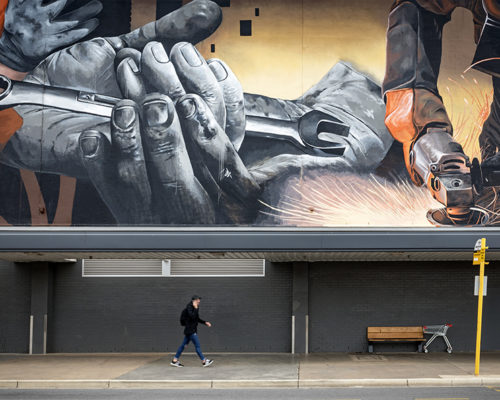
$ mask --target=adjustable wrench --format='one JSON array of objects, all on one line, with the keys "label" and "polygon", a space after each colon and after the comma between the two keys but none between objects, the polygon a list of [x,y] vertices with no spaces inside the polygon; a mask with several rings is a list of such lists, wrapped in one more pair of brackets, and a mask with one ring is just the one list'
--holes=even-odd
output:
[{"label": "adjustable wrench", "polygon": [[[246,131],[250,136],[263,137],[290,141],[302,150],[325,156],[342,155],[346,147],[345,137],[349,134],[349,126],[337,119],[327,114],[317,110],[307,112],[297,120],[276,119],[267,117],[246,115]],[[22,105],[37,105],[110,118],[113,108],[120,99],[113,97],[82,91],[64,88],[41,85],[32,83],[12,80],[0,74],[0,110]]]}]

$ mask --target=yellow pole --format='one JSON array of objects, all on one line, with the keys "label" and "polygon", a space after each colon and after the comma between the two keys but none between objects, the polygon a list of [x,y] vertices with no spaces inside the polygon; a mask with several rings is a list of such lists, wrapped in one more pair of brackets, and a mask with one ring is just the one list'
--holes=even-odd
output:
[{"label": "yellow pole", "polygon": [[484,280],[485,260],[486,240],[485,238],[481,238],[481,246],[480,273],[479,284],[478,303],[477,326],[476,346],[475,365],[475,376],[479,375],[480,363],[481,336],[483,302]]}]

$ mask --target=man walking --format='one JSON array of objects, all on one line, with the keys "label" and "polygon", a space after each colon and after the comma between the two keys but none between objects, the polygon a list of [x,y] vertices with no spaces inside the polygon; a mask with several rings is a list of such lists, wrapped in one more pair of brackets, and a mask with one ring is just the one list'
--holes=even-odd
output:
[{"label": "man walking", "polygon": [[196,351],[202,362],[203,367],[207,367],[213,363],[213,360],[205,358],[202,352],[197,332],[197,326],[199,322],[211,328],[211,323],[203,320],[199,316],[199,305],[201,300],[201,296],[193,295],[191,301],[183,311],[180,319],[181,325],[185,326],[184,333],[184,339],[171,363],[172,366],[177,367],[183,367],[179,360],[180,357],[186,345],[191,341],[195,346]]}]

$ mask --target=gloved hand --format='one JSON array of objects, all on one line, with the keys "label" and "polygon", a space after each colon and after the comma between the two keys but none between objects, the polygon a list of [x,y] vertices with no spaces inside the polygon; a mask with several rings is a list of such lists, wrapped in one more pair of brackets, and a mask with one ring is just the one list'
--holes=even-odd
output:
[{"label": "gloved hand", "polygon": [[[339,62],[315,85],[295,101],[284,100],[272,101],[259,99],[259,97],[245,95],[246,108],[256,115],[268,115],[295,120],[310,110],[318,110],[335,117],[349,126],[349,133],[344,139],[347,145],[343,155],[328,157],[298,153],[291,147],[284,152],[284,142],[280,142],[274,149],[269,146],[260,150],[260,156],[242,154],[244,158],[254,160],[249,170],[259,184],[266,185],[274,179],[315,170],[323,170],[327,173],[344,172],[348,171],[367,172],[373,171],[385,157],[393,141],[384,124],[385,106],[380,95],[380,86],[345,62]],[[243,146],[241,153],[247,153],[247,147]]]},{"label": "gloved hand", "polygon": [[95,17],[102,9],[102,4],[97,0],[92,0],[85,5],[73,11],[60,15],[67,4],[67,0],[57,0],[44,5],[43,0],[9,0],[5,15],[4,31],[0,38],[0,62],[10,68],[20,72],[28,72],[37,66],[41,61],[55,50],[72,44],[85,37],[98,26],[98,21]]}]

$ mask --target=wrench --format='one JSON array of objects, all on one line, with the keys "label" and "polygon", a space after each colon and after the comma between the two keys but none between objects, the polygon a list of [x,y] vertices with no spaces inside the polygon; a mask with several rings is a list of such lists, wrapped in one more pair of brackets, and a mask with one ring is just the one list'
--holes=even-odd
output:
[{"label": "wrench", "polygon": [[[314,154],[327,156],[343,154],[347,143],[344,138],[349,134],[349,126],[337,119],[327,114],[317,110],[311,110],[295,121],[258,116],[246,115],[246,132],[251,136],[268,138],[289,141],[304,151],[311,150]],[[0,74],[0,110],[22,105],[35,105],[111,118],[113,108],[120,99],[113,97],[78,90],[42,85],[26,82],[12,80]]]}]

